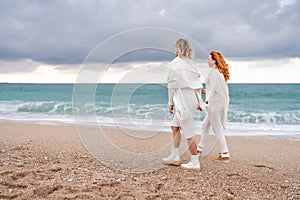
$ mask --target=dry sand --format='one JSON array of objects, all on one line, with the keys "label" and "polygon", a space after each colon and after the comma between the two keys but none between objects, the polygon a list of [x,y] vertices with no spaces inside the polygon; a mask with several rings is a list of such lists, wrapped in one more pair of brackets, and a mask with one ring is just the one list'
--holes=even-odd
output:
[{"label": "dry sand", "polygon": [[[104,140],[97,146],[96,140],[93,136],[94,128],[84,127],[84,131],[90,130],[91,135],[83,138],[85,144],[92,150],[92,154],[86,150],[79,138],[75,126],[69,125],[50,125],[0,122],[0,199],[300,199],[300,141],[289,138],[269,137],[228,137],[228,142],[231,152],[231,163],[216,163],[211,160],[218,154],[218,148],[214,149],[205,159],[201,160],[201,171],[184,170],[178,167],[170,166],[165,167],[160,164],[161,157],[168,154],[168,150],[171,139],[171,134],[162,133],[146,139],[135,140],[117,129],[105,128],[105,135],[114,145],[107,148]],[[188,153],[184,153],[181,160],[186,163],[189,158]],[[138,169],[144,169],[144,173],[130,173],[132,167],[132,171]],[[160,152],[150,153],[157,149],[164,149]],[[144,156],[138,154],[134,152],[144,152]],[[141,131],[133,134],[141,134]],[[114,163],[117,167],[112,167]]]}]

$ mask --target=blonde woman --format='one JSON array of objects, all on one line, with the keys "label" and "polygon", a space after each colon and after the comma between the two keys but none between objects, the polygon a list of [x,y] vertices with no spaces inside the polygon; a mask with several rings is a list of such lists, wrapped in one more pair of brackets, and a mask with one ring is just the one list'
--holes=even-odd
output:
[{"label": "blonde woman", "polygon": [[[176,58],[169,64],[168,83],[169,107],[169,113],[174,114],[173,121],[171,127],[173,135],[173,146],[171,155],[166,158],[163,158],[163,164],[180,165],[180,160],[179,149],[181,137],[181,130],[187,141],[189,146],[189,150],[191,154],[191,159],[189,163],[185,164],[181,164],[181,168],[192,169],[200,169],[199,156],[197,150],[197,145],[195,136],[195,132],[193,120],[193,116],[198,106],[201,109],[205,109],[202,103],[201,94],[202,85],[200,80],[201,74],[193,64],[192,62],[193,52],[191,45],[186,39],[179,39],[176,43]],[[176,110],[175,115],[174,112],[174,105]]]},{"label": "blonde woman", "polygon": [[202,136],[197,148],[199,153],[203,153],[203,148],[205,144],[211,126],[213,131],[218,138],[218,142],[220,147],[220,155],[214,161],[221,162],[230,162],[230,156],[229,151],[227,145],[226,139],[222,130],[224,128],[225,130],[225,125],[227,118],[227,114],[229,103],[229,94],[227,82],[230,76],[228,66],[225,61],[221,53],[216,51],[211,51],[207,62],[210,69],[209,73],[205,81],[206,83],[206,98],[205,102],[208,103],[207,114],[202,126]]}]

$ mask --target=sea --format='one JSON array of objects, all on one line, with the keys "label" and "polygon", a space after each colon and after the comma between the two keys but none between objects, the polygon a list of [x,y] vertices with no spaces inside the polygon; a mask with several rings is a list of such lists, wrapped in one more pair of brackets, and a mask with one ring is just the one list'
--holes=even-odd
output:
[{"label": "sea", "polygon": [[[168,113],[168,95],[166,84],[149,83],[147,84],[83,84],[79,85],[69,84],[34,84],[0,83],[0,121],[10,121],[42,123],[58,123],[95,125],[119,127],[131,129],[170,132],[170,126],[173,116]],[[300,136],[300,84],[229,84],[230,100],[227,127],[225,131],[225,135],[250,136],[259,136],[266,135],[283,136],[293,135]],[[206,113],[197,111],[195,117],[195,125],[198,129],[197,133],[201,134],[201,125],[205,117]],[[205,96],[203,93],[203,100]]]}]

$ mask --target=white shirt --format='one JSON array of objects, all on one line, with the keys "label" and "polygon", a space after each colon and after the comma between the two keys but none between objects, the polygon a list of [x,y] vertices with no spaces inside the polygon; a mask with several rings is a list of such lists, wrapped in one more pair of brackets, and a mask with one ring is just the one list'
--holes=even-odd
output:
[{"label": "white shirt", "polygon": [[[182,98],[181,89],[188,88],[194,91],[194,97],[190,97],[192,98],[196,98],[201,108],[205,109],[204,104],[201,98],[201,88],[203,88],[201,81],[201,74],[199,70],[194,66],[191,60],[190,60],[177,57],[169,64],[168,81],[168,87],[169,105],[174,105],[174,100],[177,99],[178,105],[177,110],[184,107],[184,99]],[[183,105],[180,106],[179,103]]]},{"label": "white shirt", "polygon": [[213,67],[212,67],[205,81],[206,83],[206,99],[208,102],[208,104],[214,107],[218,107],[219,111],[223,111],[222,114],[222,124],[225,129],[225,125],[227,120],[227,115],[229,104],[229,95],[228,86],[227,82],[226,82],[223,74],[219,72],[219,71],[215,66]]},{"label": "white shirt", "polygon": [[206,92],[207,90],[206,99],[208,101],[224,101],[229,95],[227,82],[226,82],[224,77],[222,73],[220,73],[218,69],[214,67],[212,67],[205,81],[206,83]]}]

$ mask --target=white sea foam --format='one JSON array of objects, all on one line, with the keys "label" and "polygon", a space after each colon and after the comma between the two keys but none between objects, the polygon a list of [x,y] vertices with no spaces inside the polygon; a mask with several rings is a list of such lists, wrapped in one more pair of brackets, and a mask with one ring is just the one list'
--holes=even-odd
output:
[{"label": "white sea foam", "polygon": [[[74,124],[78,123],[82,125],[99,126],[106,126],[115,127],[123,129],[142,130],[148,131],[167,132],[171,132],[170,126],[171,124],[171,120],[140,119],[120,118],[98,117],[97,118],[91,117],[89,118],[85,116],[79,119],[75,119],[74,116],[66,115],[48,115],[21,113],[10,113],[4,117],[0,112],[0,120],[5,121],[7,120],[12,121],[34,122],[35,123],[40,122],[47,123],[45,122],[55,123],[55,122],[59,123]],[[229,122],[225,131],[225,135],[232,136],[261,136],[272,135],[276,136],[283,135],[289,136],[290,135],[296,135],[300,136],[300,125],[288,125],[260,124],[238,123],[231,123]],[[200,135],[202,122],[195,122],[195,127],[197,127],[197,134]]]},{"label": "white sea foam", "polygon": [[[74,124],[78,123],[90,125],[112,126],[129,129],[157,131],[170,132],[170,127],[172,116],[168,114],[168,106],[163,104],[148,104],[142,105],[130,104],[124,105],[120,104],[112,106],[108,102],[85,103],[75,106],[70,102],[40,101],[42,102],[27,102],[15,100],[16,101],[0,101],[0,120],[6,120],[34,122],[38,121],[47,122],[45,121],[53,122]],[[289,112],[281,112],[259,113],[239,111],[232,107],[229,113],[229,120],[226,132],[227,135],[283,135],[296,134],[300,135],[300,116],[299,111]],[[206,113],[197,112],[195,125],[201,135],[201,125]],[[75,119],[73,112],[77,114]]]}]

